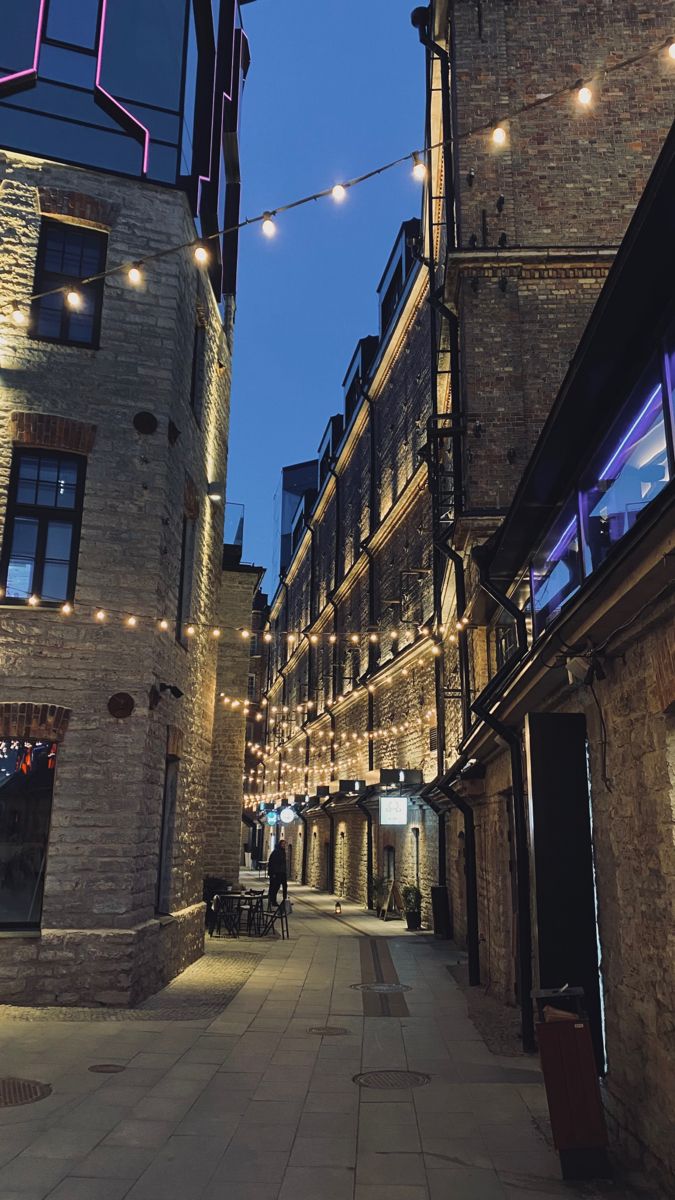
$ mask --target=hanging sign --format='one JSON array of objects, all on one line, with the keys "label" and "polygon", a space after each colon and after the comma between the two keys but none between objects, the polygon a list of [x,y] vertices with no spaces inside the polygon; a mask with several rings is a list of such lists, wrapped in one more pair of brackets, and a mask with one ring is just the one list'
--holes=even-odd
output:
[{"label": "hanging sign", "polygon": [[289,807],[284,807],[279,814],[279,819],[283,824],[287,825],[293,822],[296,818],[296,814],[293,808]]},{"label": "hanging sign", "polygon": [[268,812],[266,819],[268,826],[276,826],[278,819],[278,814],[275,812]]},{"label": "hanging sign", "polygon": [[408,802],[406,796],[392,794],[384,795],[380,795],[380,806],[379,817],[381,826],[405,826],[408,822]]}]

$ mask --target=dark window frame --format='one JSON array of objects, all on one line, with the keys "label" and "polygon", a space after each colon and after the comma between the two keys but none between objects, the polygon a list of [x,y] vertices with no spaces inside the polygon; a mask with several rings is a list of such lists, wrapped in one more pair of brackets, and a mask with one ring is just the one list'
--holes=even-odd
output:
[{"label": "dark window frame", "polygon": [[[108,235],[106,231],[47,216],[42,218],[35,264],[33,291],[37,298],[31,303],[31,321],[28,335],[35,340],[55,344],[91,349],[99,349],[104,289],[104,278],[99,278],[83,286],[80,276],[47,270],[45,261],[48,250],[48,237],[51,230],[56,227],[98,237],[101,241],[102,250],[99,268],[95,275],[106,270]],[[60,332],[57,337],[37,331],[41,294],[59,290],[65,290],[70,286],[75,287],[85,295],[91,298],[93,303],[93,319],[91,340],[84,340],[70,335],[70,319],[77,314],[69,309],[64,298],[60,316]]]},{"label": "dark window frame", "polygon": [[[75,595],[81,533],[87,460],[86,456],[38,447],[23,446],[13,448],[2,544],[0,551],[0,606],[28,606],[29,598],[9,597],[5,593],[16,517],[38,520],[38,529],[32,594],[40,597],[40,607],[59,608],[66,602],[72,603]],[[72,509],[34,504],[28,505],[17,500],[20,462],[22,457],[48,456],[74,463],[77,471],[75,502]],[[42,600],[41,593],[44,571],[48,521],[57,519],[62,522],[69,522],[72,528],[67,591],[66,598],[57,600]]]}]

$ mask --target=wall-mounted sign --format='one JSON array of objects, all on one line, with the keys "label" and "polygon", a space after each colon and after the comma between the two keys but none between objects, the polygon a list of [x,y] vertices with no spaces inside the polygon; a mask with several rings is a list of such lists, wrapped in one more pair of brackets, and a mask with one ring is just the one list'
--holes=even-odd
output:
[{"label": "wall-mounted sign", "polygon": [[282,823],[287,825],[293,822],[296,818],[296,814],[293,808],[289,807],[285,807],[280,811],[279,817]]},{"label": "wall-mounted sign", "polygon": [[408,822],[408,802],[406,796],[393,794],[380,796],[380,825],[385,826],[405,826]]},{"label": "wall-mounted sign", "polygon": [[275,811],[267,813],[266,821],[268,825],[272,826],[276,826],[278,819],[278,815]]}]

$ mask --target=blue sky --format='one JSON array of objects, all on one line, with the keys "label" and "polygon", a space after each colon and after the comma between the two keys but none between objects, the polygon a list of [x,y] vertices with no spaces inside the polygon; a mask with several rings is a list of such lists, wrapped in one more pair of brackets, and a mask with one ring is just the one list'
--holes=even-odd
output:
[{"label": "blue sky", "polygon": [[[257,226],[241,234],[227,498],[246,507],[244,558],[268,567],[272,556],[272,502],[282,464],[313,457],[329,416],[342,408],[341,383],[358,338],[377,331],[377,285],[401,221],[420,213],[421,190],[405,165],[349,192],[342,206],[327,199],[278,218],[278,237],[269,242]],[[409,19],[415,0],[257,0],[242,9],[253,60],[245,88],[241,131],[242,217],[252,215],[361,173],[424,144],[424,53]]]}]

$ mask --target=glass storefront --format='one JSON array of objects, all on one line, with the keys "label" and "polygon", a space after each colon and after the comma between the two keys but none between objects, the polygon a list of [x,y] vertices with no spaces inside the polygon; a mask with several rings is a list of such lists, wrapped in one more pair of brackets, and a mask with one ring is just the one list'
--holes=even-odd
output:
[{"label": "glass storefront", "polygon": [[0,929],[38,929],[40,924],[57,751],[55,742],[0,737]]}]

